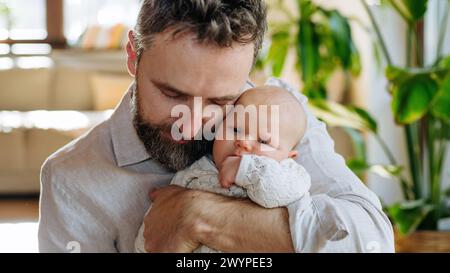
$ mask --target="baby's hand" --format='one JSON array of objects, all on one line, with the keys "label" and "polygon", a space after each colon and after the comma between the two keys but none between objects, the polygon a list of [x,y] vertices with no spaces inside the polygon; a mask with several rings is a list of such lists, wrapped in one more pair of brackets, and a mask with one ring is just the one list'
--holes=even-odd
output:
[{"label": "baby's hand", "polygon": [[236,156],[228,156],[223,162],[219,171],[219,180],[223,188],[230,188],[235,181],[236,176],[238,171],[241,159],[240,157]]}]

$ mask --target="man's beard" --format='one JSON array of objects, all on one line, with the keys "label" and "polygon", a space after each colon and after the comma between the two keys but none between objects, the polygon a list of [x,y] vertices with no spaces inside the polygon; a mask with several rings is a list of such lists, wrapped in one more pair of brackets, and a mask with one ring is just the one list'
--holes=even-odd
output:
[{"label": "man's beard", "polygon": [[170,139],[164,138],[161,133],[165,132],[170,135],[172,124],[153,125],[143,119],[141,114],[137,88],[137,82],[132,97],[132,104],[133,124],[138,136],[144,145],[151,158],[157,161],[161,164],[173,170],[178,171],[184,169],[202,157],[212,152],[212,145],[213,141],[209,141],[204,139],[200,140],[193,140],[183,144],[177,143]]}]

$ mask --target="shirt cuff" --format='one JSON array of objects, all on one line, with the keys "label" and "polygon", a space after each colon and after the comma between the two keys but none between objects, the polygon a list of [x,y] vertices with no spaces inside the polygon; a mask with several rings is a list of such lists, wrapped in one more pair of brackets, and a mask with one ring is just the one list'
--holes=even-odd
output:
[{"label": "shirt cuff", "polygon": [[[349,233],[347,228],[342,218],[336,210],[329,211],[329,205],[327,201],[322,198],[329,198],[326,196],[315,196],[314,201],[308,192],[304,197],[295,202],[292,203],[287,206],[291,235],[295,252],[320,252],[321,246],[322,248],[327,241],[338,241],[347,237]],[[321,216],[326,215],[326,217]]]}]

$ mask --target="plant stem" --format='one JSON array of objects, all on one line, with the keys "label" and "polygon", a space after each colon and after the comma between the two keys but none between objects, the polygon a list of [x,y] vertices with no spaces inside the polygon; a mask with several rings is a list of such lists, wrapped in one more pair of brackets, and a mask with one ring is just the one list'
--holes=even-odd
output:
[{"label": "plant stem", "polygon": [[365,0],[361,0],[362,3],[369,17],[377,36],[382,48],[383,53],[389,66],[390,66],[393,64],[390,56],[385,42],[382,36],[381,32],[377,23],[374,17],[374,16]]},{"label": "plant stem", "polygon": [[418,160],[419,154],[417,144],[417,140],[414,136],[416,132],[415,132],[413,124],[406,124],[405,127],[405,131],[407,146],[408,157],[411,177],[413,183],[413,187],[414,197],[418,199],[422,198],[421,179],[420,180],[419,164]]},{"label": "plant stem", "polygon": [[428,124],[425,124],[427,130],[426,131],[426,145],[424,145],[427,149],[425,152],[428,157],[428,177],[430,185],[430,192],[431,202],[434,204],[436,200],[435,192],[436,184],[435,186],[436,181],[434,179],[434,144],[434,124],[431,116],[426,116],[423,121],[427,123]]},{"label": "plant stem", "polygon": [[408,27],[406,35],[407,50],[406,53],[406,63],[407,67],[411,67],[412,65],[412,48],[413,40],[412,42],[413,32],[413,28],[411,24],[408,24]]},{"label": "plant stem", "polygon": [[437,152],[438,150],[437,165],[437,172],[439,176],[441,174],[443,161],[446,154],[447,148],[447,140],[445,136],[445,130],[447,130],[447,128],[442,121],[438,120],[437,121],[439,125],[439,128],[438,133],[439,131],[438,142],[438,147]]},{"label": "plant stem", "polygon": [[442,20],[440,29],[439,38],[437,46],[437,52],[436,50],[437,56],[437,61],[441,58],[444,39],[446,35],[446,31],[448,22],[449,14],[449,7],[447,3],[446,6],[447,6],[445,10],[444,17]]},{"label": "plant stem", "polygon": [[[421,175],[420,156],[420,143],[418,137],[417,123],[413,123],[404,125],[405,131],[407,150],[407,154],[409,162],[410,171],[413,187],[414,199],[422,199],[422,185],[421,183],[422,179]],[[409,23],[406,34],[406,44],[407,48],[406,55],[406,61],[407,67],[416,66],[414,61],[413,46],[414,28],[413,24]]]},{"label": "plant stem", "polygon": [[387,156],[390,163],[390,164],[395,165],[397,165],[397,163],[392,153],[385,142],[384,141],[378,134],[374,134],[376,139],[379,143],[386,156]]},{"label": "plant stem", "polygon": [[422,67],[423,65],[423,40],[421,36],[419,36],[419,32],[417,28],[418,27],[422,29],[423,27],[423,23],[418,23],[415,28],[414,26],[412,29],[413,39],[414,39],[415,51],[416,64],[418,67]]},{"label": "plant stem", "polygon": [[[430,184],[431,202],[435,207],[434,217],[434,221],[437,222],[441,215],[441,173],[442,165],[446,149],[445,148],[445,142],[442,138],[443,131],[444,129],[441,123],[430,115],[429,117],[428,138],[429,158]],[[438,144],[438,150],[435,150],[435,142],[439,143]],[[437,129],[436,125],[441,125]],[[437,157],[434,155],[437,154]]]}]

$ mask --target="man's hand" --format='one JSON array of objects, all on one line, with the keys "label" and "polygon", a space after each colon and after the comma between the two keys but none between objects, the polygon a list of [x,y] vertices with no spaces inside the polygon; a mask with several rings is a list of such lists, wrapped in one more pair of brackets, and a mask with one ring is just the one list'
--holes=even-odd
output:
[{"label": "man's hand", "polygon": [[230,156],[225,159],[221,165],[219,173],[219,180],[223,188],[230,188],[235,181],[236,177],[239,167],[241,159],[241,157],[235,156]]},{"label": "man's hand", "polygon": [[192,200],[196,198],[197,191],[190,190],[175,186],[169,186],[149,193],[149,196],[153,202],[151,211],[146,215],[144,220],[145,226],[144,234],[145,242],[145,251],[152,253],[164,252],[185,253],[189,253],[199,247],[200,243],[195,237],[197,233],[197,216],[194,211]]},{"label": "man's hand", "polygon": [[293,248],[290,233],[287,208],[267,209],[259,206],[248,200],[237,199],[202,191],[190,190],[175,186],[169,186],[150,193],[150,197],[153,201],[152,208],[144,220],[145,224],[144,234],[146,251],[155,253],[162,252],[174,252],[183,253],[192,252],[202,244],[214,249],[226,252],[292,252]]}]

